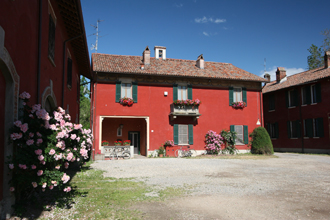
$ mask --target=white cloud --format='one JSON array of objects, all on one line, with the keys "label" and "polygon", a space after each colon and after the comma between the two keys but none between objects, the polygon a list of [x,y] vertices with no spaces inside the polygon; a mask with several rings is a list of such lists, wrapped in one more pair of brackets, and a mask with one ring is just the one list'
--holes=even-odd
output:
[{"label": "white cloud", "polygon": [[205,15],[203,18],[195,18],[195,22],[198,23],[208,23],[208,22],[217,24],[226,22],[226,19],[220,19],[218,18],[214,19],[210,17],[208,19]]},{"label": "white cloud", "polygon": [[[302,68],[298,68],[292,67],[294,68],[288,68],[284,67],[286,71],[286,75],[289,76],[294,75],[294,74],[306,71],[306,70]],[[270,67],[267,71],[266,69],[266,73],[268,73],[271,77],[271,81],[277,80],[276,79],[276,75],[277,67],[275,66],[271,68]],[[263,77],[264,77],[264,71],[262,71],[264,70],[260,71],[260,75],[258,76]]]},{"label": "white cloud", "polygon": [[208,33],[204,31],[203,33],[205,36],[209,36],[209,34]]}]

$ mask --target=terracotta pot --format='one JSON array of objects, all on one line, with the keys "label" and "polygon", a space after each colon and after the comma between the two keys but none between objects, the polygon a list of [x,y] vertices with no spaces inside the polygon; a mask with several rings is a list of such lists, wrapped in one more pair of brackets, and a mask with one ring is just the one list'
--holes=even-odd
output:
[{"label": "terracotta pot", "polygon": [[160,154],[157,156],[162,157],[163,157],[163,154]]}]

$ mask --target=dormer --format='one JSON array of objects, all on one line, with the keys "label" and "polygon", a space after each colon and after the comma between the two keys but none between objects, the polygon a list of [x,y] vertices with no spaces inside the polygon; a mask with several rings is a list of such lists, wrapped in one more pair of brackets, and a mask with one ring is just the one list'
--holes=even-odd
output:
[{"label": "dormer", "polygon": [[166,47],[160,46],[155,46],[154,48],[155,54],[155,58],[158,59],[166,60]]}]

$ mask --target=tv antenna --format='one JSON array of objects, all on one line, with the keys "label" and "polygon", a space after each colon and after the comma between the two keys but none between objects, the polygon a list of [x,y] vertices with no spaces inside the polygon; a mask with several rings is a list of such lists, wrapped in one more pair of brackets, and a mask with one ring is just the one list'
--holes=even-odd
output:
[{"label": "tv antenna", "polygon": [[[93,35],[96,35],[96,39],[95,46],[93,43],[92,46],[90,49],[92,50],[95,49],[96,54],[97,53],[98,45],[98,39],[99,35],[98,26],[100,22],[105,21],[103,20],[98,19],[97,22],[96,26],[94,25],[90,25],[96,29],[96,33],[91,34]],[[89,36],[91,36],[90,34]]]},{"label": "tv antenna", "polygon": [[266,58],[264,58],[264,74],[266,74]]}]

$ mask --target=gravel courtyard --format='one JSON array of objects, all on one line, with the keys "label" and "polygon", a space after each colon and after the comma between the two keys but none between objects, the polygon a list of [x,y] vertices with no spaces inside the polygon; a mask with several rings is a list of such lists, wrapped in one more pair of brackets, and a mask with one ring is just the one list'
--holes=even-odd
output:
[{"label": "gravel courtyard", "polygon": [[275,153],[279,158],[273,158],[256,160],[226,159],[185,159],[169,158],[159,159],[153,158],[110,161],[96,161],[91,167],[107,171],[104,176],[119,178],[133,178],[138,181],[142,181],[156,189],[170,187],[182,187],[188,191],[187,195],[172,198],[162,202],[142,202],[130,208],[137,209],[145,213],[145,219],[330,219],[330,156],[307,155],[286,153]]}]

